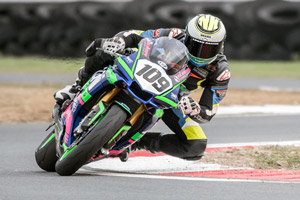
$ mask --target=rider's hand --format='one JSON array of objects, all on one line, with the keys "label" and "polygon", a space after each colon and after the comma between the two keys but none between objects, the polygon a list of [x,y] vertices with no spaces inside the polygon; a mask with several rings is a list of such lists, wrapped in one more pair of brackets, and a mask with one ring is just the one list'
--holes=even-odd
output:
[{"label": "rider's hand", "polygon": [[121,50],[121,51],[125,49],[125,42],[123,38],[121,37],[114,37],[112,38],[99,38],[94,40],[86,49],[86,56],[88,57],[93,56],[98,49],[103,49],[108,52],[115,53]]},{"label": "rider's hand", "polygon": [[112,37],[114,38],[102,39],[101,46],[101,48],[109,52],[114,53],[115,53],[121,50],[121,51],[125,49],[125,42],[123,38],[121,37]]},{"label": "rider's hand", "polygon": [[185,96],[181,98],[178,104],[178,108],[180,108],[184,113],[185,114],[189,115],[190,116],[194,116],[199,114],[201,109],[199,104],[192,98],[188,96]]}]

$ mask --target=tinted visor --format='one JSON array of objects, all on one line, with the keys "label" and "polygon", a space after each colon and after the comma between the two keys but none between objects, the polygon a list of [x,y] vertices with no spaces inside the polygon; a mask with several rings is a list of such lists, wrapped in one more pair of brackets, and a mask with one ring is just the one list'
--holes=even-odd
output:
[{"label": "tinted visor", "polygon": [[211,58],[217,55],[221,50],[223,45],[223,41],[218,43],[212,43],[206,42],[208,43],[203,42],[203,43],[199,40],[193,38],[189,35],[187,34],[184,42],[191,55],[198,58],[206,59]]}]

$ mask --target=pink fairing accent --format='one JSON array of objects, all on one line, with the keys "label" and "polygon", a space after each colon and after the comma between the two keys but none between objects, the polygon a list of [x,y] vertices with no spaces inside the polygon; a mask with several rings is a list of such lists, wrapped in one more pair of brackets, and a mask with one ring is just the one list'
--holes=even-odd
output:
[{"label": "pink fairing accent", "polygon": [[105,155],[99,155],[98,157],[94,157],[94,156],[90,158],[90,161],[92,161],[105,157]]},{"label": "pink fairing accent", "polygon": [[178,80],[179,79],[184,75],[190,72],[190,70],[191,69],[187,68],[185,70],[177,75]]},{"label": "pink fairing accent", "polygon": [[149,52],[150,44],[151,44],[149,40],[148,39],[146,45],[145,49],[144,56],[147,56]]},{"label": "pink fairing accent", "polygon": [[81,96],[82,95],[78,96],[78,100],[81,105],[85,104],[84,103],[84,101],[83,101]]},{"label": "pink fairing accent", "polygon": [[[125,149],[121,150],[113,150],[109,151],[109,154],[107,155],[112,156],[116,156],[123,152]],[[91,160],[89,161],[93,161],[98,160],[102,158],[106,157],[106,155],[100,155],[96,157],[95,155],[89,159]]]},{"label": "pink fairing accent", "polygon": [[72,122],[72,118],[71,105],[73,104],[70,104],[64,113],[64,116],[66,120],[66,129],[64,139],[65,143],[68,143],[68,141],[71,129]]},{"label": "pink fairing accent", "polygon": [[121,150],[113,150],[109,151],[109,155],[117,155],[123,152],[125,149]]},{"label": "pink fairing accent", "polygon": [[134,143],[135,141],[131,139],[130,138],[128,142],[130,143]]}]

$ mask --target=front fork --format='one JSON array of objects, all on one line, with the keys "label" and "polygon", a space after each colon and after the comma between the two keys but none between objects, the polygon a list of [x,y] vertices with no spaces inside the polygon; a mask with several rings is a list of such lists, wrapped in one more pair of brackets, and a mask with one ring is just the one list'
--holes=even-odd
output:
[{"label": "front fork", "polygon": [[[103,115],[106,111],[107,109],[113,102],[114,97],[119,94],[122,90],[121,88],[117,87],[116,87],[110,91],[101,98],[99,102],[92,110],[80,123],[74,131],[74,136],[76,137],[81,136],[83,132],[87,132],[90,127],[97,125]],[[118,141],[121,138],[125,135],[128,131],[140,118],[142,114],[146,111],[146,107],[144,104],[140,104],[136,111],[132,114],[124,125],[107,144],[104,145],[104,149],[108,150],[112,148]],[[115,102],[121,105],[123,103],[119,102]],[[125,109],[126,110],[123,106],[119,106]]]}]

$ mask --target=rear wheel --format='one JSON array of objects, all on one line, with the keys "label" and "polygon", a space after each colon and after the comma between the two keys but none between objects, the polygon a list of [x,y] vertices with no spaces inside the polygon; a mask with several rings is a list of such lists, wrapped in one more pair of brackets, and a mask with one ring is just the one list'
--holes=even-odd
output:
[{"label": "rear wheel", "polygon": [[55,170],[55,165],[58,158],[56,155],[56,149],[55,134],[53,130],[43,141],[40,145],[35,152],[35,158],[37,163],[40,168],[46,171],[50,172],[54,172]]},{"label": "rear wheel", "polygon": [[113,105],[110,109],[106,115],[96,127],[88,133],[82,141],[66,151],[57,162],[55,168],[57,173],[63,176],[71,175],[74,173],[83,165],[98,151],[103,147],[105,143],[107,143],[122,126],[127,118],[127,113],[123,109],[116,105]]}]

